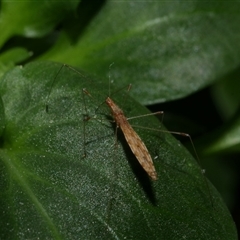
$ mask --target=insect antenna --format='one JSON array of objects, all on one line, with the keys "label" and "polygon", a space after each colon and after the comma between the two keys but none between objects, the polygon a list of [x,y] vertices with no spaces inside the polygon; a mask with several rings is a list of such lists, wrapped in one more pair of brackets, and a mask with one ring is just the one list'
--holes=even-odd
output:
[{"label": "insect antenna", "polygon": [[45,109],[46,113],[50,112],[49,111],[49,100],[52,90],[57,79],[59,75],[63,68],[67,68],[72,70],[74,72],[81,76],[89,81],[93,82],[79,71],[72,67],[66,64],[62,64],[51,83],[50,88],[48,94],[46,98]]}]

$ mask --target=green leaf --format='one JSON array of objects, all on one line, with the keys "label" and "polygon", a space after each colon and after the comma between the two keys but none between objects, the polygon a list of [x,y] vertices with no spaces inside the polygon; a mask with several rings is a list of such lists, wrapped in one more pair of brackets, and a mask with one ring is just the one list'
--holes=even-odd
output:
[{"label": "green leaf", "polygon": [[240,87],[239,76],[240,72],[240,68],[237,69],[226,76],[220,81],[218,83],[213,85],[211,89],[214,102],[216,106],[218,111],[223,119],[229,119],[234,116],[237,112],[239,108],[240,96],[239,91]]},{"label": "green leaf", "polygon": [[0,47],[10,38],[16,35],[19,35],[29,37],[38,37],[42,36],[46,34],[62,20],[68,14],[72,12],[77,6],[79,1],[74,0],[64,1],[46,0],[40,1],[16,1],[2,0],[1,3],[1,15],[0,28],[1,34],[0,43]]},{"label": "green leaf", "polygon": [[5,127],[5,123],[4,108],[3,103],[1,97],[0,100],[0,136],[1,136],[3,131]]},{"label": "green leaf", "polygon": [[[230,2],[222,1],[196,1],[177,1],[173,4],[169,1],[107,1],[89,22],[89,14],[84,19],[84,8],[79,13],[82,22],[88,22],[83,26],[77,22],[73,22],[62,31],[59,40],[41,59],[58,61],[80,67],[88,72],[93,72],[98,76],[108,81],[106,70],[111,63],[116,62],[111,71],[112,79],[120,79],[122,85],[132,83],[134,87],[131,94],[142,103],[149,104],[180,98],[188,95],[211,84],[219,78],[235,69],[240,63],[240,50],[239,27],[240,23],[239,8],[239,1]],[[74,32],[76,37],[73,42],[71,36]],[[89,8],[93,2],[89,2]]]},{"label": "green leaf", "polygon": [[221,127],[204,137],[204,139],[200,140],[199,141],[199,145],[204,149],[203,153],[207,155],[212,154],[222,154],[223,152],[227,153],[240,152],[240,112],[239,110],[234,119],[233,119],[227,123],[226,123]]},{"label": "green leaf", "polygon": [[4,52],[0,55],[0,76],[1,76],[8,70],[14,67],[15,65],[16,64],[27,59],[31,54],[26,49],[22,48],[13,48],[9,50]]},{"label": "green leaf", "polygon": [[[76,11],[77,6],[80,1],[72,0],[74,1],[57,1],[53,0],[31,1],[15,1],[3,0],[1,3],[0,28],[1,35],[0,38],[0,47],[1,51],[0,58],[0,76],[15,65],[24,62],[26,62],[29,57],[37,54],[44,49],[48,48],[49,43],[53,41],[53,30],[55,26],[65,19],[73,16]],[[31,38],[39,38],[42,37],[46,37],[38,41]]]},{"label": "green leaf", "polygon": [[[1,239],[149,239],[237,239],[235,226],[226,207],[215,189],[205,178],[195,160],[183,146],[169,134],[159,132],[160,123],[155,116],[151,116],[132,119],[131,123],[147,147],[153,159],[159,179],[153,182],[148,177],[131,152],[119,128],[116,142],[115,125],[105,102],[110,88],[102,82],[78,73],[64,66],[58,75],[61,65],[49,62],[39,62],[16,68],[5,75],[1,82],[0,91],[3,100],[5,117],[5,129],[2,135],[2,142],[0,151],[1,187],[1,223],[0,233]],[[124,89],[119,91],[110,86],[111,98],[123,109],[127,118],[149,113],[146,109],[130,98]],[[83,87],[88,94],[82,94]],[[145,126],[145,129],[134,126]],[[146,129],[150,126],[154,131]]]}]

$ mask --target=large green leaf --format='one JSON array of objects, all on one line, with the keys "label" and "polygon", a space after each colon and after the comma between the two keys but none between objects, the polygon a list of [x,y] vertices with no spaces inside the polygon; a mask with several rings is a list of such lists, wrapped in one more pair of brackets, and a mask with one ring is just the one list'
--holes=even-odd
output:
[{"label": "large green leaf", "polygon": [[[64,66],[56,78],[56,75],[62,65],[42,62],[30,64],[23,68],[19,67],[6,74],[2,80],[0,87],[5,116],[5,128],[1,138],[0,160],[1,178],[1,224],[0,233],[1,239],[148,239],[237,239],[235,226],[226,207],[215,189],[205,178],[195,160],[182,145],[169,134],[163,134],[158,131],[160,123],[154,116],[132,119],[131,124],[145,127],[145,129],[135,127],[137,132],[145,143],[153,159],[158,175],[158,180],[152,182],[143,170],[130,150],[120,130],[117,133],[118,144],[116,143],[115,124],[108,120],[112,119],[108,109],[104,102],[109,90],[108,86],[101,82],[77,73]],[[128,97],[125,90],[115,91],[111,85],[112,98],[124,111],[126,116],[130,117],[149,113],[146,109]],[[90,95],[82,94],[83,87]],[[155,131],[146,129],[150,127]]]},{"label": "large green leaf", "polygon": [[[240,7],[239,1],[181,1],[155,1],[130,1],[108,1],[94,16],[89,23],[84,17],[86,9],[82,8],[79,13],[80,19],[67,25],[66,29],[62,31],[59,40],[41,59],[48,59],[78,66],[88,72],[94,72],[97,76],[107,79],[107,68],[111,62],[116,62],[112,71],[113,79],[121,79],[122,86],[130,82],[135,85],[131,94],[142,103],[147,104],[161,102],[186,96],[210,84],[217,79],[236,68],[240,63],[240,42],[239,33],[240,17],[239,13]],[[89,8],[93,2],[88,2]],[[74,41],[71,36],[75,35]],[[89,13],[86,18],[89,20]],[[83,22],[88,22],[84,26]]]}]

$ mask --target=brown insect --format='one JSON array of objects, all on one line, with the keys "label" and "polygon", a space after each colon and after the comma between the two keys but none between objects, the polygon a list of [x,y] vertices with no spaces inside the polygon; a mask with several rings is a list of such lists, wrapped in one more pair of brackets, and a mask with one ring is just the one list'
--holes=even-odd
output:
[{"label": "brown insect", "polygon": [[157,180],[157,174],[150,154],[149,153],[147,148],[142,140],[129,123],[123,112],[114,102],[110,97],[106,97],[108,98],[105,100],[106,104],[110,107],[113,117],[117,125],[117,127],[120,127],[130,148],[143,168],[151,178],[153,180]]}]

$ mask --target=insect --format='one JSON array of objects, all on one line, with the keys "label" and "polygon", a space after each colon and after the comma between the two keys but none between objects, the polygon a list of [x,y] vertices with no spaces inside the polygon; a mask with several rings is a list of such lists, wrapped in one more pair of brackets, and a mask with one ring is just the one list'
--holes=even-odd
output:
[{"label": "insect", "polygon": [[142,140],[129,123],[123,112],[114,102],[110,97],[106,97],[108,98],[105,100],[106,104],[110,107],[113,117],[118,127],[120,127],[124,135],[127,142],[133,153],[143,168],[147,173],[152,180],[157,180],[157,174],[150,154],[149,153],[147,148]]},{"label": "insect", "polygon": [[[129,146],[131,150],[137,159],[140,164],[152,180],[157,180],[157,173],[154,166],[151,155],[150,155],[146,146],[139,136],[132,127],[128,121],[128,119],[132,119],[131,118],[127,118],[121,108],[109,97],[107,97],[105,101],[104,101],[111,110],[113,118],[118,128],[120,127]],[[150,115],[163,114],[163,112],[157,112],[148,114],[146,115]],[[89,92],[85,89],[83,89],[83,92],[88,95],[91,96]],[[90,118],[85,119],[89,121]],[[137,117],[132,117],[135,118]]]}]

